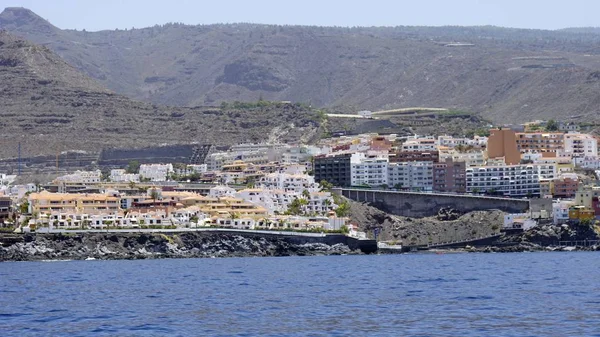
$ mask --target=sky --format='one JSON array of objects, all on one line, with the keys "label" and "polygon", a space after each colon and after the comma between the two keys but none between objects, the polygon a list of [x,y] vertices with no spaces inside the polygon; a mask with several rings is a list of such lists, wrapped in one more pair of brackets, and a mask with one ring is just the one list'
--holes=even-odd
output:
[{"label": "sky", "polygon": [[425,25],[432,26],[455,25],[469,26],[478,25],[491,25],[516,28],[557,29],[569,27],[600,27],[600,0],[362,0],[166,0],[0,0],[0,7],[26,7],[61,29],[73,29],[93,31],[109,29],[141,28],[171,22],[181,22],[187,24],[203,24],[245,22],[275,24],[335,26],[376,26]]}]

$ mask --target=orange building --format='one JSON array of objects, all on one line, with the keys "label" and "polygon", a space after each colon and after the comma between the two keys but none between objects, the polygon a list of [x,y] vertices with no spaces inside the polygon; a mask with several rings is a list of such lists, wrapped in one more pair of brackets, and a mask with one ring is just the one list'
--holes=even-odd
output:
[{"label": "orange building", "polygon": [[393,143],[389,140],[385,138],[387,137],[381,136],[373,136],[371,139],[370,144],[370,148],[371,150],[380,151],[387,151],[391,150]]},{"label": "orange building", "polygon": [[493,159],[504,158],[505,164],[510,165],[514,165],[519,164],[521,160],[521,156],[517,146],[517,140],[515,131],[508,129],[491,129],[487,144],[487,148],[488,158]]},{"label": "orange building", "polygon": [[522,152],[530,151],[541,152],[556,152],[564,149],[564,133],[545,133],[537,132],[535,133],[516,133],[516,140],[518,149]]}]

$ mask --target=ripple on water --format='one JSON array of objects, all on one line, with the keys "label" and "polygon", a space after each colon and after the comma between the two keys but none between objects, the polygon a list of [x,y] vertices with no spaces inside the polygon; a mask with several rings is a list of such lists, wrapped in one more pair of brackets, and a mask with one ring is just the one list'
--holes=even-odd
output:
[{"label": "ripple on water", "polygon": [[[438,256],[414,255],[267,258],[107,261],[92,264],[81,261],[46,263],[0,263],[0,279],[0,337],[63,336],[191,336],[200,335],[223,336],[325,336],[333,335],[398,336],[555,336],[559,335],[588,336],[598,335],[599,317],[597,313],[600,272],[600,261],[596,252],[577,255],[579,261],[574,265],[571,253],[525,254],[460,254],[444,256],[442,267]],[[555,270],[569,270],[561,274]]]}]

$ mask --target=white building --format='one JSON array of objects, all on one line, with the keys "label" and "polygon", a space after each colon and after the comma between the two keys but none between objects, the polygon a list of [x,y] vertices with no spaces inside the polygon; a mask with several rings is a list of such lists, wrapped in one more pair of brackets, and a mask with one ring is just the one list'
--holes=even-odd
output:
[{"label": "white building", "polygon": [[122,169],[112,169],[110,173],[109,179],[113,182],[140,182],[139,175],[140,174],[126,173],[126,170]]},{"label": "white building", "polygon": [[292,164],[305,162],[310,159],[311,155],[306,147],[302,146],[292,146],[288,148],[283,152],[282,157],[282,162],[286,164]]},{"label": "white building", "polygon": [[565,152],[570,153],[575,157],[597,157],[598,155],[597,142],[596,138],[588,134],[583,134],[576,132],[570,132],[564,135],[564,146]]},{"label": "white building", "polygon": [[258,185],[267,189],[277,189],[289,192],[302,193],[305,189],[309,192],[317,191],[320,189],[320,185],[314,181],[314,177],[306,174],[273,173],[269,173],[260,178]]},{"label": "white building", "polygon": [[154,182],[166,181],[168,177],[173,171],[173,165],[169,163],[170,164],[144,164],[140,165],[139,172],[140,179],[144,178]]},{"label": "white building", "polygon": [[573,160],[573,164],[578,167],[587,169],[600,170],[600,157],[586,156],[584,157],[574,157]]},{"label": "white building", "polygon": [[229,151],[213,153],[206,157],[205,161],[208,171],[219,171],[225,165],[231,164],[236,161],[242,161],[246,163],[259,164],[264,164],[275,161],[281,161],[282,155],[285,150],[284,146],[280,144],[275,144],[271,145],[267,144],[240,144],[232,147]]},{"label": "white building", "polygon": [[214,198],[231,197],[235,195],[236,191],[236,190],[228,186],[220,185],[213,187],[209,190],[209,192],[208,196]]},{"label": "white building", "polygon": [[363,117],[366,118],[371,118],[372,116],[372,111],[367,110],[363,110],[358,112],[358,115]]},{"label": "white building", "polygon": [[401,147],[402,151],[434,151],[438,148],[436,140],[432,137],[427,137],[423,138],[419,138],[409,139],[404,142]]},{"label": "white building", "polygon": [[438,146],[455,147],[459,145],[465,145],[463,146],[471,145],[469,144],[471,140],[467,138],[455,138],[452,136],[444,135],[442,136],[438,136],[437,141],[438,142],[436,142]]},{"label": "white building", "polygon": [[440,150],[439,154],[439,158],[440,162],[444,162],[448,159],[452,159],[453,162],[465,162],[466,167],[473,166],[481,166],[485,165],[486,161],[486,156],[485,151],[481,150],[473,150],[464,152],[460,152],[455,149],[451,149],[447,150]]},{"label": "white building", "polygon": [[57,182],[74,183],[89,184],[100,183],[102,176],[101,170],[89,171],[82,171],[78,170],[71,174],[65,175],[57,178],[53,181]]},{"label": "white building", "polygon": [[484,193],[493,193],[499,195],[514,197],[536,196],[540,196],[540,169],[539,165],[506,165],[502,166],[492,166],[470,167],[466,169],[466,178],[467,192],[475,193],[479,192]]},{"label": "white building", "polygon": [[187,165],[187,171],[190,173],[195,173],[199,174],[207,172],[207,164],[189,164],[191,165]]},{"label": "white building", "polygon": [[517,229],[528,230],[538,225],[535,220],[531,219],[528,213],[517,213],[515,214],[508,214],[504,215],[504,219],[503,228],[508,229]]},{"label": "white building", "polygon": [[553,222],[555,225],[567,223],[569,220],[569,209],[574,203],[571,201],[562,201],[558,200],[560,201],[553,202]]},{"label": "white building", "polygon": [[364,185],[371,186],[379,186],[388,185],[388,170],[389,160],[387,156],[382,155],[378,155],[374,157],[368,157],[363,153],[354,153],[351,157],[351,186],[358,186]]},{"label": "white building", "polygon": [[397,186],[403,188],[422,191],[431,191],[433,188],[433,162],[429,161],[416,161],[412,162],[406,162],[390,163],[388,169],[388,180],[389,186],[393,187]]}]

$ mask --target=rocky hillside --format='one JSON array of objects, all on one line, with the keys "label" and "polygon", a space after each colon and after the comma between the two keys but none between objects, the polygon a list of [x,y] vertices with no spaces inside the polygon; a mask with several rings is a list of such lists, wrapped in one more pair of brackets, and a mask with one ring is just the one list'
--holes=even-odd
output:
[{"label": "rocky hillside", "polygon": [[254,142],[279,139],[290,141],[306,140],[316,136],[322,117],[317,111],[298,104],[259,102],[255,104],[226,104],[221,107],[171,107],[135,101],[105,89],[102,85],[84,75],[68,64],[46,47],[33,44],[6,32],[0,31],[0,108],[2,133],[0,139],[3,145],[0,150],[0,157],[17,157],[17,143],[21,143],[23,156],[46,155],[67,150],[97,151],[107,147],[138,147],[174,143],[217,143],[225,145],[241,142]]},{"label": "rocky hillside", "polygon": [[499,233],[502,226],[504,213],[497,210],[470,212],[466,214],[459,214],[443,209],[438,216],[419,218],[414,218],[391,215],[366,203],[362,203],[346,200],[350,205],[350,216],[353,221],[359,224],[360,228],[371,237],[376,228],[379,232],[378,240],[390,242],[402,245],[423,245],[468,240],[495,235]]},{"label": "rocky hillside", "polygon": [[322,107],[345,106],[348,110],[419,106],[442,107],[480,113],[483,117],[497,122],[530,120],[540,118],[598,119],[600,102],[600,35],[595,31],[573,29],[558,31],[510,29],[494,27],[428,27],[346,28],[260,25],[253,24],[197,25],[169,24],[139,29],[92,32],[59,29],[26,8],[6,8],[0,15],[0,27],[53,50],[69,63],[114,91],[139,100],[168,105],[217,105],[223,101],[255,101],[259,98],[303,102]]}]

